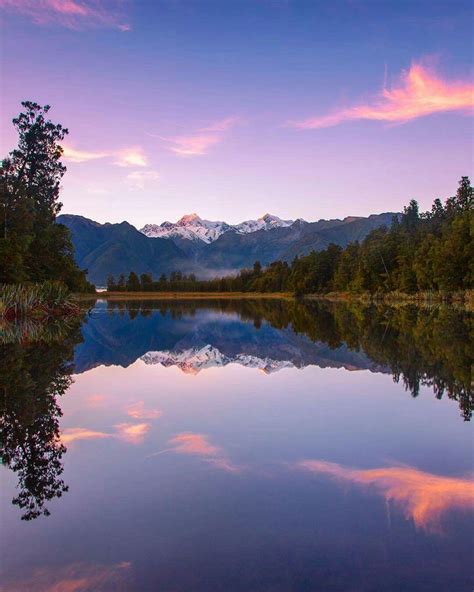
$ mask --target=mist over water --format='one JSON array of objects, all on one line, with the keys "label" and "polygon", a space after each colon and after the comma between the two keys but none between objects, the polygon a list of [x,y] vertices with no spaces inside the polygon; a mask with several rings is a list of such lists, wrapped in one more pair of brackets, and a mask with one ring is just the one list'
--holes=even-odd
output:
[{"label": "mist over water", "polygon": [[474,490],[472,479],[472,314],[452,308],[380,307],[355,304],[300,303],[290,300],[129,301],[98,302],[84,314],[82,325],[16,339],[13,331],[1,347],[0,382],[2,389],[2,496],[3,578],[5,590],[183,591],[248,590],[420,591],[473,589],[471,576]]}]

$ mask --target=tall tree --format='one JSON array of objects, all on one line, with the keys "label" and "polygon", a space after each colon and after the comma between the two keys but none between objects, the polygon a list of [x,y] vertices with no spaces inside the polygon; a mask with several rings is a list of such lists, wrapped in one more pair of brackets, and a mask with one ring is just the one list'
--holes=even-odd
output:
[{"label": "tall tree", "polygon": [[91,289],[85,279],[85,273],[79,270],[74,262],[73,251],[68,230],[55,222],[62,205],[59,200],[60,182],[67,168],[60,162],[63,151],[60,144],[69,131],[60,124],[55,124],[46,117],[50,109],[48,105],[42,106],[30,101],[22,102],[24,110],[12,122],[19,136],[18,145],[2,162],[0,173],[0,201],[3,207],[3,231],[0,246],[1,263],[5,263],[3,281],[13,283],[27,279],[33,281],[52,279],[64,281],[70,289],[78,290]]}]

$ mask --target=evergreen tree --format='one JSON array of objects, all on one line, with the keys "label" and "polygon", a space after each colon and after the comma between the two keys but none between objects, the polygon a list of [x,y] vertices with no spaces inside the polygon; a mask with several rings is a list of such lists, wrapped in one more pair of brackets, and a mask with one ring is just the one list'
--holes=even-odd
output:
[{"label": "evergreen tree", "polygon": [[46,118],[50,108],[47,104],[43,107],[31,101],[21,103],[25,110],[12,120],[19,137],[18,145],[2,163],[0,174],[0,202],[3,207],[3,226],[0,241],[0,259],[3,281],[10,283],[26,280],[36,281],[51,280],[62,280],[71,290],[86,291],[92,289],[85,278],[85,273],[79,270],[74,262],[73,251],[68,230],[55,222],[62,205],[59,201],[60,182],[67,168],[60,161],[63,152],[60,143],[69,131],[61,126]]},{"label": "evergreen tree", "polygon": [[132,271],[129,275],[126,283],[126,287],[127,291],[140,291],[140,281],[136,273]]}]

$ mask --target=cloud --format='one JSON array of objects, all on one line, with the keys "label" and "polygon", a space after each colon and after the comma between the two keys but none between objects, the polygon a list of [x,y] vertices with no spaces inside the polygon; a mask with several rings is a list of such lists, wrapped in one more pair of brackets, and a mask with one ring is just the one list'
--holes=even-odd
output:
[{"label": "cloud", "polygon": [[314,117],[298,122],[289,122],[290,126],[301,129],[315,129],[334,126],[349,120],[371,120],[398,123],[404,123],[411,120],[437,113],[452,112],[458,112],[466,114],[473,113],[474,84],[470,82],[454,81],[449,81],[442,78],[432,69],[419,62],[413,62],[409,70],[402,73],[397,82],[389,89],[384,87],[380,93],[371,101],[336,111],[327,115]]},{"label": "cloud", "polygon": [[124,32],[131,30],[131,26],[126,20],[123,11],[123,2],[119,0],[0,0],[0,9],[25,16],[38,25],[56,25],[75,30],[79,30],[91,28],[114,28]]},{"label": "cloud", "polygon": [[147,134],[160,139],[169,144],[168,149],[178,155],[184,157],[206,155],[211,147],[223,141],[225,136],[225,132],[229,131],[240,119],[236,117],[230,117],[214,122],[205,127],[201,128],[195,133],[170,137],[157,136],[152,134]]},{"label": "cloud", "polygon": [[147,167],[147,159],[145,153],[141,147],[132,147],[121,150],[117,154],[117,159],[114,164],[124,167]]},{"label": "cloud", "polygon": [[153,182],[159,180],[160,176],[156,171],[148,170],[150,171],[135,171],[131,173],[126,176],[127,181],[130,186],[137,189],[144,189],[149,182]]},{"label": "cloud", "polygon": [[144,401],[139,401],[129,406],[128,406],[126,411],[127,415],[135,419],[154,419],[159,418],[162,414],[161,410],[155,409],[144,409]]},{"label": "cloud", "polygon": [[109,153],[105,152],[95,152],[79,150],[67,145],[63,145],[63,155],[64,159],[71,162],[80,163],[98,159],[104,158],[110,155]]},{"label": "cloud", "polygon": [[74,428],[65,429],[62,433],[60,439],[63,444],[69,444],[75,441],[81,440],[102,439],[106,438],[111,437],[111,434],[106,433],[85,428],[78,427]]},{"label": "cloud", "polygon": [[42,568],[34,570],[32,576],[17,580],[4,582],[3,592],[30,592],[34,590],[38,592],[78,592],[106,590],[122,591],[129,590],[132,583],[131,562],[123,562],[116,564],[108,565],[77,563],[61,567]]},{"label": "cloud", "polygon": [[229,117],[224,119],[216,121],[208,126],[200,129],[200,131],[222,132],[226,131],[230,129],[237,123],[240,121],[240,118],[234,117]]},{"label": "cloud", "polygon": [[123,440],[129,443],[134,444],[141,444],[144,440],[145,436],[148,432],[150,428],[150,423],[141,423],[137,424],[127,423],[122,423],[114,426],[118,433],[118,437]]},{"label": "cloud", "polygon": [[180,156],[199,156],[207,154],[208,150],[211,146],[215,145],[222,141],[223,137],[219,135],[207,134],[196,134],[198,135],[182,136],[178,136],[171,138],[166,138],[164,139],[172,144],[169,148],[169,150]]},{"label": "cloud", "polygon": [[317,460],[305,460],[296,464],[297,468],[319,474],[326,474],[340,481],[344,481],[363,486],[371,486],[383,495],[387,501],[393,501],[403,508],[406,518],[412,518],[417,528],[432,532],[442,533],[441,523],[444,514],[454,508],[461,509],[472,508],[474,501],[474,484],[470,479],[446,477],[424,472],[408,466],[400,466],[362,470],[351,469],[338,464]]},{"label": "cloud", "polygon": [[139,146],[129,147],[113,151],[103,151],[99,152],[80,150],[69,145],[63,145],[63,156],[66,161],[77,163],[81,163],[106,158],[113,159],[112,164],[122,167],[148,167],[147,157],[143,149]]},{"label": "cloud", "polygon": [[193,455],[200,457],[208,463],[219,469],[229,472],[236,473],[241,472],[242,468],[232,463],[224,453],[221,448],[210,443],[208,437],[203,434],[188,432],[183,432],[170,439],[168,443],[172,446],[166,451],[171,451],[182,454]]}]

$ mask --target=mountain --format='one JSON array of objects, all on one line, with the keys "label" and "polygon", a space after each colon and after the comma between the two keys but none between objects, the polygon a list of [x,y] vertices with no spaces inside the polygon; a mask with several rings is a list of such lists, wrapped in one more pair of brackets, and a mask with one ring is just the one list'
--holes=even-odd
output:
[{"label": "mountain", "polygon": [[344,247],[350,242],[363,240],[370,231],[384,225],[388,227],[396,214],[388,212],[364,217],[351,217],[313,222],[284,220],[268,214],[256,220],[250,220],[237,225],[204,220],[195,214],[184,216],[175,224],[168,222],[158,225],[147,225],[140,231],[125,221],[120,224],[100,224],[81,216],[63,215],[58,217],[58,221],[70,229],[77,263],[82,268],[88,269],[88,280],[98,285],[104,285],[108,275],[128,274],[132,270],[138,273],[152,273],[156,279],[160,274],[179,270],[184,273],[195,273],[199,278],[232,273],[244,267],[251,267],[257,259],[265,266],[276,260],[291,261],[297,256],[324,249],[332,242]]},{"label": "mountain", "polygon": [[283,220],[276,216],[270,214],[266,214],[256,220],[249,220],[236,225],[231,225],[225,222],[204,220],[195,213],[183,216],[178,222],[174,223],[166,221],[159,225],[155,224],[147,224],[140,231],[148,237],[153,238],[160,237],[160,238],[183,239],[191,241],[201,241],[207,244],[212,243],[225,233],[231,231],[240,234],[246,234],[262,230],[269,230],[280,227],[287,227],[293,224],[293,220]]},{"label": "mountain", "polygon": [[159,238],[153,239],[148,238],[127,222],[123,222],[119,224],[100,224],[81,216],[69,215],[62,215],[57,217],[57,222],[66,226],[70,230],[75,251],[75,259],[80,268],[88,270],[88,280],[98,285],[105,285],[108,275],[113,274],[116,278],[122,273],[128,275],[131,270],[137,273],[151,273],[157,276],[162,273],[168,273],[177,269],[190,271],[193,269],[188,257],[173,241]]},{"label": "mountain", "polygon": [[279,227],[269,230],[260,230],[246,234],[239,234],[235,232],[227,232],[210,244],[197,255],[196,262],[202,267],[224,273],[243,268],[252,266],[254,261],[259,260],[264,266],[278,259],[290,262],[295,256],[306,254],[313,250],[322,250],[332,243],[345,247],[349,242],[360,241],[373,229],[382,226],[390,226],[394,213],[375,214],[365,218],[348,217],[342,220],[322,220],[311,223],[301,220],[295,221],[291,226]]}]

